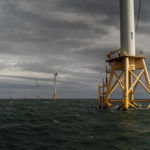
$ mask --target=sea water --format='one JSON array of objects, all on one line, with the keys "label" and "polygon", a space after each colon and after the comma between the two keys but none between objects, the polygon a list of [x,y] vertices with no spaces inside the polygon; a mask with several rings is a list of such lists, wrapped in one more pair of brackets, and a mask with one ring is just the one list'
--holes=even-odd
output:
[{"label": "sea water", "polygon": [[145,106],[141,105],[141,106],[138,110],[122,111],[117,111],[116,108],[109,110],[101,110],[98,108],[98,104],[97,100],[73,100],[58,100],[54,102],[51,100],[0,100],[0,150],[150,150],[150,111],[145,109]]}]

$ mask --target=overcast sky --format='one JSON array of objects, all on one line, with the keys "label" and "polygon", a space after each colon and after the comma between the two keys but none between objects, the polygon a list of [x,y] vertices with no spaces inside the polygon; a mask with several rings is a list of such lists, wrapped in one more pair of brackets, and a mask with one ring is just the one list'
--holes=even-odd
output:
[{"label": "overcast sky", "polygon": [[[59,98],[97,98],[97,87],[105,76],[105,57],[108,52],[120,48],[120,42],[119,1],[117,0],[0,0],[0,97],[9,97],[9,91],[11,91],[11,96],[15,98],[23,97],[23,92],[26,88],[26,97],[31,98],[36,97],[36,91],[35,82],[38,81],[40,85],[40,91],[41,97],[46,98],[52,97],[53,89],[53,77],[55,72],[58,72],[57,89]],[[150,52],[149,54],[150,32],[150,12],[149,8],[150,4],[150,0],[143,0],[139,27],[136,36],[136,44],[137,50],[141,49],[148,58],[147,63],[149,71],[150,69],[149,64]],[[135,14],[137,17],[137,13],[139,0],[135,0]],[[143,91],[139,91],[140,95]]]}]

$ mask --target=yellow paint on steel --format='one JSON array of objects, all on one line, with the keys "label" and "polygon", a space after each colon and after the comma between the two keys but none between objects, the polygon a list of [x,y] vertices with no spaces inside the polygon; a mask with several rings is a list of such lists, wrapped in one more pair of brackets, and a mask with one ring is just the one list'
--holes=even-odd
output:
[{"label": "yellow paint on steel", "polygon": [[[131,90],[129,94],[130,94],[130,99],[131,101],[134,101],[133,88],[132,86],[133,85],[133,78],[132,78],[132,74],[129,72],[129,86],[131,88]],[[131,87],[132,87],[132,88]]]},{"label": "yellow paint on steel", "polygon": [[[118,54],[118,55],[116,58],[108,57],[109,58],[105,61],[108,62],[110,65],[110,72],[109,70],[110,75],[107,86],[107,89],[105,84],[103,79],[103,82],[102,87],[103,91],[101,92],[103,99],[101,99],[101,104],[103,100],[104,106],[102,107],[107,108],[108,108],[112,106],[111,102],[120,102],[122,103],[120,107],[118,108],[124,108],[122,109],[128,110],[129,106],[135,109],[138,107],[138,103],[137,105],[136,102],[150,102],[150,100],[145,100],[143,99],[139,100],[135,100],[134,98],[134,94],[138,85],[141,84],[144,89],[149,93],[150,93],[150,81],[144,58],[143,56],[134,56],[122,55]],[[111,100],[109,99],[113,91],[114,92],[116,90],[119,85],[120,85],[122,92],[122,100],[112,99]],[[141,76],[142,78],[144,74],[146,84],[146,86],[141,79]],[[141,70],[139,74],[140,75],[137,75],[133,72],[137,70]],[[116,50],[115,54],[117,52]],[[110,54],[107,55],[110,56]],[[115,82],[114,80],[115,78]]]},{"label": "yellow paint on steel", "polygon": [[117,73],[115,71],[114,74],[116,77],[117,81],[122,89],[123,91],[124,89],[124,85],[123,87],[122,79],[121,81]]},{"label": "yellow paint on steel", "polygon": [[150,109],[150,103],[147,107],[147,109]]},{"label": "yellow paint on steel", "polygon": [[[108,101],[113,102],[123,102],[123,100],[121,99],[112,99],[114,100],[111,99]],[[142,99],[144,100],[133,100],[136,102],[150,102],[150,100],[146,99]]]},{"label": "yellow paint on steel", "polygon": [[59,97],[55,94],[53,94],[53,100],[59,99],[57,98]]},{"label": "yellow paint on steel", "polygon": [[40,96],[37,96],[38,101],[40,98]]},{"label": "yellow paint on steel", "polygon": [[142,61],[144,72],[145,77],[148,88],[149,90],[150,88],[150,81],[148,72],[146,66],[144,59],[142,59]]},{"label": "yellow paint on steel", "polygon": [[132,75],[137,79],[134,81],[135,82],[131,84],[130,82],[131,86],[129,90],[130,93],[136,83],[141,81],[139,80],[142,76],[144,71],[144,68],[139,75],[138,77],[131,71],[129,71],[131,75]]},{"label": "yellow paint on steel", "polygon": [[128,91],[128,87],[129,79],[128,81],[129,69],[129,59],[130,58],[126,57],[125,56],[124,63],[125,67],[124,65],[125,71],[125,79],[124,84],[125,88],[124,93],[124,103],[123,108],[124,110],[128,110],[129,106],[129,100]]}]

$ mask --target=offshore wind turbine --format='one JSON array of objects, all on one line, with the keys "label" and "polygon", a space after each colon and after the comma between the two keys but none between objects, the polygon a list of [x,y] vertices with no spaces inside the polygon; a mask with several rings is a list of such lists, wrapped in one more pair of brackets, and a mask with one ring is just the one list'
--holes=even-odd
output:
[{"label": "offshore wind turbine", "polygon": [[40,86],[37,80],[36,81],[36,89],[37,95],[37,99],[40,99],[40,92],[39,89],[40,91]]},{"label": "offshore wind turbine", "polygon": [[54,89],[53,100],[57,99],[58,98],[56,92],[56,81],[58,74],[59,73],[54,73]]},{"label": "offshore wind turbine", "polygon": [[[140,84],[150,95],[150,80],[145,61],[145,58],[143,54],[142,54],[140,50],[139,53],[136,53],[135,46],[135,24],[134,17],[135,19],[134,10],[134,1],[136,0],[120,0],[120,49],[111,52],[107,54],[106,62],[110,65],[110,70],[105,70],[110,74],[108,83],[104,83],[104,81],[102,86],[99,86],[99,105],[100,109],[103,101],[103,108],[109,108],[113,107],[111,102],[120,102],[122,103],[118,109],[128,110],[131,107],[137,110],[138,106],[139,105],[135,102],[147,102],[147,101],[143,99],[139,101],[140,100],[135,100],[134,95],[137,90],[137,86]],[[116,90],[118,86],[120,86],[122,94],[122,96],[120,100],[110,99],[111,94]],[[141,79],[143,76],[145,80],[145,82],[144,83]],[[103,94],[103,98],[101,98],[101,94]],[[103,91],[100,91],[102,87]],[[104,88],[106,88],[106,91],[104,91]],[[147,107],[150,108],[150,105]]]}]

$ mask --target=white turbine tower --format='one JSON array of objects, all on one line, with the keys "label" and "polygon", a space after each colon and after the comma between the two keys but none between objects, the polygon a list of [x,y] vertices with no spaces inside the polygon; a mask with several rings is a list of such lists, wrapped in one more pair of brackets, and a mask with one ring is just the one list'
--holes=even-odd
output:
[{"label": "white turbine tower", "polygon": [[135,50],[135,29],[134,12],[134,0],[120,0],[120,36],[121,50],[123,54],[126,50],[127,55],[131,56],[135,56],[136,55]]},{"label": "white turbine tower", "polygon": [[56,79],[58,75],[58,73],[54,73],[54,91],[53,98],[54,100],[58,98],[56,92]]},{"label": "white turbine tower", "polygon": [[39,89],[40,91],[40,86],[38,82],[39,81],[36,81],[36,85],[37,95],[37,99],[40,99],[40,92]]}]

